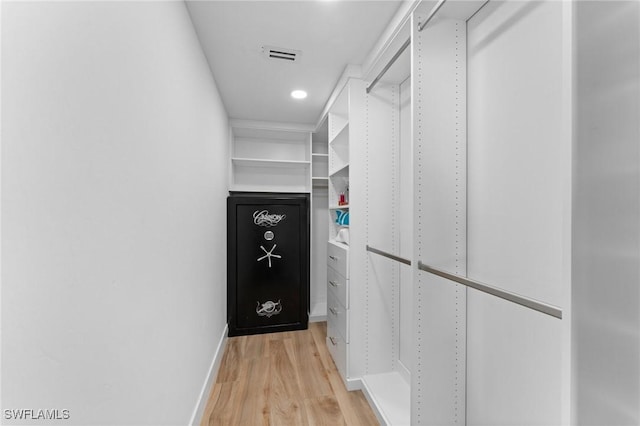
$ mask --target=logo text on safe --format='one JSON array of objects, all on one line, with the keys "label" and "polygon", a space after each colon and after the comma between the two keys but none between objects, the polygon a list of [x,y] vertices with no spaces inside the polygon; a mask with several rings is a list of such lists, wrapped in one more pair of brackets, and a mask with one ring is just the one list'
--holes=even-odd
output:
[{"label": "logo text on safe", "polygon": [[285,214],[269,214],[268,210],[256,210],[253,214],[254,222],[256,225],[268,227],[276,226],[279,222],[283,220],[286,216]]}]

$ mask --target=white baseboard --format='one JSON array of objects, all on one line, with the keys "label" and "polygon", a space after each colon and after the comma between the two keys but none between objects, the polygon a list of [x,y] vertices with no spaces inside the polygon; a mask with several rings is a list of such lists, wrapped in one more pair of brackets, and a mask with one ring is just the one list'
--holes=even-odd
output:
[{"label": "white baseboard", "polygon": [[354,391],[363,389],[363,383],[361,379],[359,378],[355,378],[357,379],[348,379],[344,380],[346,389],[349,391]]},{"label": "white baseboard", "polygon": [[388,426],[390,424],[388,420],[380,408],[375,399],[371,391],[367,385],[363,383],[362,391],[368,403],[375,415],[380,425]]},{"label": "white baseboard", "polygon": [[406,367],[402,361],[398,360],[397,365],[397,370],[402,377],[406,382],[410,384],[411,382],[411,375],[410,370]]},{"label": "white baseboard", "polygon": [[218,373],[226,345],[228,332],[228,326],[226,324],[220,339],[206,378],[203,385],[197,402],[188,425],[194,426],[198,426],[201,422],[209,395]]},{"label": "white baseboard", "polygon": [[326,321],[327,317],[327,302],[326,301],[322,302],[317,302],[311,309],[309,317],[309,322],[319,322]]}]

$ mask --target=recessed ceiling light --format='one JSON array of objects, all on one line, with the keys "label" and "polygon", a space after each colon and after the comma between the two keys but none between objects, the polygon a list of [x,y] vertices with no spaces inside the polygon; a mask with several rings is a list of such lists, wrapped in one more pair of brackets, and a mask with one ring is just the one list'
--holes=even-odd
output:
[{"label": "recessed ceiling light", "polygon": [[303,99],[307,97],[307,92],[303,90],[295,90],[291,92],[291,97],[293,97],[295,99]]}]

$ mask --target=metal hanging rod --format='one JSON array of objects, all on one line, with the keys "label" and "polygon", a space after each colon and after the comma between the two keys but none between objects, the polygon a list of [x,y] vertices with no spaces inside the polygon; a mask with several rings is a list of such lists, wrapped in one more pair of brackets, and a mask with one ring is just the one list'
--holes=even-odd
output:
[{"label": "metal hanging rod", "polygon": [[418,24],[418,31],[422,31],[426,26],[435,16],[441,8],[446,2],[448,0],[440,0],[428,16],[424,22]]},{"label": "metal hanging rod", "polygon": [[418,269],[447,279],[483,292],[523,306],[562,320],[562,310],[555,306],[551,305],[513,293],[476,281],[470,279],[436,269],[424,264],[418,260]]},{"label": "metal hanging rod", "polygon": [[366,251],[380,255],[399,262],[410,266],[411,265],[411,261],[407,259],[397,256],[375,248],[371,247],[368,244],[366,247]]},{"label": "metal hanging rod", "polygon": [[381,71],[378,75],[366,89],[367,95],[372,90],[382,77],[410,44],[411,42],[411,38],[409,38],[403,44],[398,51]]}]

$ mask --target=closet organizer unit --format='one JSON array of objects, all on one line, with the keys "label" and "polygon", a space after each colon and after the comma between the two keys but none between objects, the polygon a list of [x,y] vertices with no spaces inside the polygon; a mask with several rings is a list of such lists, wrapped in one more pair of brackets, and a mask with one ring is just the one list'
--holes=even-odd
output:
[{"label": "closet organizer unit", "polygon": [[357,304],[353,306],[349,302],[358,295],[351,283],[360,281],[363,271],[358,262],[358,258],[351,252],[350,247],[363,243],[363,223],[346,221],[346,217],[357,216],[364,210],[361,203],[364,180],[357,162],[350,162],[361,156],[363,148],[354,142],[362,137],[364,130],[362,118],[363,110],[363,83],[357,80],[350,80],[341,91],[328,113],[328,202],[329,206],[327,255],[326,259],[327,269],[327,346],[342,377],[349,389],[358,388],[349,379],[355,375],[349,354],[360,352],[359,337],[353,330],[354,320],[357,316]]},{"label": "closet organizer unit", "polygon": [[270,193],[291,193],[310,194],[310,266],[310,278],[309,301],[311,321],[324,320],[326,316],[326,268],[321,266],[326,258],[327,224],[327,182],[328,154],[326,140],[326,132],[320,128],[316,134],[311,133],[312,129],[293,124],[260,122],[243,120],[230,120],[230,162],[229,187],[231,192]]},{"label": "closet organizer unit", "polygon": [[[383,424],[408,424],[410,420],[410,370],[413,362],[412,325],[412,271],[408,265],[412,256],[412,200],[410,98],[410,51],[406,50],[374,88],[368,91],[366,81],[351,78],[329,110],[329,174],[330,240],[328,246],[328,319],[327,344],[348,389],[362,388]],[[349,212],[348,227],[339,218]],[[410,32],[408,24],[401,34],[406,38]],[[345,206],[340,204],[343,193]]]},{"label": "closet organizer unit", "polygon": [[[570,418],[569,390],[571,381],[570,351],[571,237],[572,164],[571,57],[572,5],[566,2],[498,2],[449,0],[421,2],[412,14],[406,30],[391,40],[388,58],[404,47],[382,79],[365,84],[352,78],[330,110],[329,202],[332,209],[347,180],[349,185],[350,245],[329,241],[329,284],[328,345],[349,389],[362,387],[383,424],[561,424]],[[393,68],[410,61],[410,80],[394,75]],[[337,237],[338,226],[331,224],[330,238]],[[347,137],[340,135],[347,124]]]},{"label": "closet organizer unit", "polygon": [[568,346],[570,325],[567,315],[570,291],[571,201],[571,60],[571,3],[549,1],[529,2],[440,1],[421,4],[414,14],[412,28],[412,85],[414,152],[414,211],[415,355],[411,393],[411,424],[521,424],[554,425],[568,423],[570,370]]},{"label": "closet organizer unit", "polygon": [[414,349],[412,329],[413,315],[413,276],[411,268],[413,253],[413,193],[411,123],[411,69],[410,30],[408,22],[391,43],[382,63],[389,64],[367,85],[365,99],[366,123],[364,169],[366,183],[364,196],[366,213],[362,219],[365,223],[365,277],[362,293],[364,308],[362,320],[365,351],[365,357],[358,361],[364,363],[361,372],[362,387],[383,424],[410,424],[410,388]]}]

